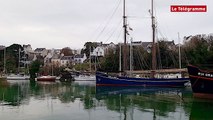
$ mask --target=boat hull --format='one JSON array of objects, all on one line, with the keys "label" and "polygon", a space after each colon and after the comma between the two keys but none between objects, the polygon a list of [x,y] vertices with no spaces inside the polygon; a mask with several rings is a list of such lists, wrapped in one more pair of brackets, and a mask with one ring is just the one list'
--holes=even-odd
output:
[{"label": "boat hull", "polygon": [[41,81],[42,83],[42,81],[47,82],[55,82],[56,81],[56,77],[54,76],[40,76],[42,77],[38,77],[37,80],[37,81]]},{"label": "boat hull", "polygon": [[29,80],[31,78],[29,76],[25,76],[17,75],[10,75],[12,76],[7,76],[6,79],[9,80]]},{"label": "boat hull", "polygon": [[207,98],[213,98],[213,71],[209,71],[201,70],[197,67],[190,65],[188,67],[189,76],[190,80],[193,93],[194,97]]},{"label": "boat hull", "polygon": [[80,76],[75,76],[74,79],[76,81],[95,81],[96,79],[97,78],[93,75],[78,75]]},{"label": "boat hull", "polygon": [[185,85],[185,83],[189,82],[189,79],[187,78],[169,78],[165,79],[153,78],[139,78],[121,77],[113,77],[105,75],[106,74],[97,73],[96,76],[96,85],[99,86],[148,86],[165,87],[184,87]]}]

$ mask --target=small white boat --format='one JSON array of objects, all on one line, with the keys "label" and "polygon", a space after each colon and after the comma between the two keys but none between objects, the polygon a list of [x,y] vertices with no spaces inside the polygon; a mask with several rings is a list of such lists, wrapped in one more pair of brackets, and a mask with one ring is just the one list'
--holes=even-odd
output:
[{"label": "small white boat", "polygon": [[5,77],[7,78],[5,79],[10,80],[29,80],[30,78],[30,76],[18,74],[11,74]]},{"label": "small white boat", "polygon": [[78,75],[80,76],[76,76],[74,77],[75,81],[95,81],[96,80],[96,76],[94,75]]}]

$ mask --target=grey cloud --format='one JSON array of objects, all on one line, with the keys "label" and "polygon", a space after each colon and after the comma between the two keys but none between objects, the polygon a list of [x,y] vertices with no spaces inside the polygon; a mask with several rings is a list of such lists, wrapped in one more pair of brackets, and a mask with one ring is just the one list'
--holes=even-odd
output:
[{"label": "grey cloud", "polygon": [[[98,39],[96,39],[112,14],[120,0],[85,0],[81,1],[77,0],[0,0],[0,44],[9,45],[13,43],[30,44],[35,48],[40,46],[50,48],[66,47],[67,46],[77,48],[81,48],[86,41],[94,41],[96,40],[106,42],[115,42],[122,41],[122,35],[118,38],[119,35],[122,30],[122,23],[120,26],[120,22],[122,18],[122,5],[120,5],[114,16]],[[213,27],[211,23],[213,16],[213,1],[209,0],[159,0],[155,0],[155,9],[159,30],[169,39],[177,39],[177,32],[180,32],[182,36],[191,34],[204,33],[208,34],[213,31]],[[151,41],[151,26],[150,15],[148,11],[150,8],[150,0],[126,0],[127,4],[127,12],[129,24],[133,29],[131,36],[134,40]],[[206,4],[208,7],[208,13],[170,13],[170,7],[173,4]],[[107,41],[109,37],[114,29],[117,29],[110,39]]]}]

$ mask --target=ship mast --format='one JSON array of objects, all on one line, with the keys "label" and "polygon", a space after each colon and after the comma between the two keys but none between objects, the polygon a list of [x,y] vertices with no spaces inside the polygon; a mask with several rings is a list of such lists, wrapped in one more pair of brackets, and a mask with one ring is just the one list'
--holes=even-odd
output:
[{"label": "ship mast", "polygon": [[178,48],[179,54],[179,69],[181,69],[181,51],[180,40],[180,36],[178,31],[178,37],[179,47],[178,45],[179,50]]},{"label": "ship mast", "polygon": [[155,26],[156,28],[155,24],[155,20],[153,8],[154,5],[152,4],[154,4],[153,1],[154,0],[151,0],[151,13],[152,27],[152,74],[151,74],[153,78],[154,78],[156,67],[156,50],[155,35]]},{"label": "ship mast", "polygon": [[126,38],[127,34],[126,36],[127,30],[127,20],[125,19],[127,19],[125,10],[126,4],[125,0],[123,0],[123,22],[124,34],[124,38],[123,53],[123,71],[127,70],[127,51]]},{"label": "ship mast", "polygon": [[3,69],[4,72],[2,73],[6,74],[6,47],[4,47],[4,71]]}]

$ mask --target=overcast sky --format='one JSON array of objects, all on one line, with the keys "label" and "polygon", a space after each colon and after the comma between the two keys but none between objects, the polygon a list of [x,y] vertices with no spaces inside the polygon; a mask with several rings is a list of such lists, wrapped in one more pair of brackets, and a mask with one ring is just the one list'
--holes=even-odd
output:
[{"label": "overcast sky", "polygon": [[[14,43],[22,44],[31,44],[32,48],[44,47],[49,49],[54,48],[58,48],[69,47],[73,49],[82,48],[85,42],[90,41],[107,43],[112,42],[117,43],[123,41],[122,24],[122,4],[123,0],[0,0],[0,45],[8,46]],[[178,41],[178,32],[180,33],[180,37],[199,34],[208,34],[213,33],[213,0],[155,0],[155,13],[157,20],[158,37],[160,38],[164,37],[170,40],[175,40],[176,44]],[[135,41],[151,41],[151,22],[149,10],[151,5],[151,0],[126,0],[127,7],[128,25],[134,30],[129,32],[128,39],[132,38]],[[170,12],[170,5],[207,5],[207,12],[203,13],[174,13]]]}]

